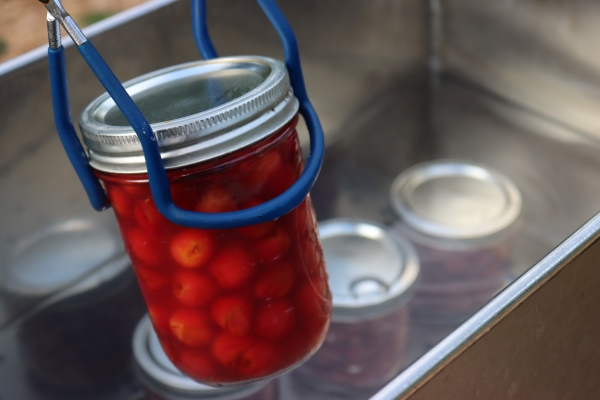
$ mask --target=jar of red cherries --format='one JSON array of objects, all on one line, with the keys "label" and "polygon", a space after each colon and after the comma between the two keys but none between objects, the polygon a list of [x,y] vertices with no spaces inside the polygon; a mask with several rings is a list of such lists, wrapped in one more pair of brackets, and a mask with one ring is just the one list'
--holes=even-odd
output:
[{"label": "jar of red cherries", "polygon": [[[187,228],[171,223],[157,210],[151,194],[140,144],[134,132],[109,96],[105,94],[91,103],[83,112],[80,125],[93,168],[105,187],[116,216],[154,327],[163,349],[177,368],[197,381],[215,386],[254,381],[274,376],[299,365],[318,349],[328,328],[331,311],[331,298],[313,210],[309,196],[295,209],[274,221],[233,229],[207,230]],[[187,210],[209,213],[225,213],[252,207],[278,196],[294,183],[302,171],[303,165],[296,131],[298,103],[292,92],[287,71],[283,63],[273,59],[255,56],[222,58],[180,65],[144,75],[124,85],[155,131],[171,184],[171,193],[176,205]]]}]

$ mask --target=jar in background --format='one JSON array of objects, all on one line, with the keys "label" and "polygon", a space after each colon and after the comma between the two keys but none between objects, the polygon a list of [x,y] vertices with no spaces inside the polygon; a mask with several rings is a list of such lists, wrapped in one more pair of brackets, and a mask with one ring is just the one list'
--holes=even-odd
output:
[{"label": "jar in background", "polygon": [[9,263],[4,267],[1,291],[11,313],[20,317],[16,326],[16,348],[27,376],[36,392],[57,398],[87,397],[99,388],[114,384],[131,373],[130,339],[137,320],[145,312],[143,302],[135,277],[130,268],[130,261],[124,253],[116,232],[95,220],[76,219],[62,222],[39,231],[18,243]]},{"label": "jar in background", "polygon": [[216,388],[200,384],[185,376],[171,363],[161,346],[147,314],[139,323],[133,337],[133,348],[135,360],[136,372],[145,389],[145,395],[144,399],[149,400],[277,400],[277,387],[275,381],[267,381],[224,388]]},{"label": "jar in background", "polygon": [[[185,374],[200,382],[215,386],[250,382],[275,376],[300,364],[317,350],[325,336],[331,312],[331,299],[314,215],[309,196],[295,209],[277,220],[235,229],[207,230],[185,228],[167,221],[154,206],[139,140],[111,98],[104,94],[89,105],[83,113],[80,123],[84,139],[90,154],[90,164],[106,188],[144,296],[154,328],[169,358]],[[232,57],[185,64],[148,74],[124,84],[136,103],[153,126],[171,184],[171,191],[175,204],[186,210],[211,213],[221,213],[249,208],[268,201],[282,193],[298,178],[303,167],[296,130],[298,103],[292,92],[286,68],[280,61],[263,57]]]},{"label": "jar in background", "polygon": [[505,286],[511,266],[511,254],[512,242],[521,210],[521,196],[516,186],[506,176],[488,167],[460,161],[444,160],[418,164],[399,175],[392,185],[390,197],[392,206],[400,219],[394,229],[412,241],[419,255],[422,275],[421,283],[412,305],[414,318],[422,321],[436,323],[447,321],[461,322],[486,303]]},{"label": "jar in background", "polygon": [[377,388],[396,376],[403,366],[409,326],[409,309],[407,305],[416,290],[419,273],[419,266],[416,254],[409,242],[388,233],[385,227],[368,221],[349,219],[335,219],[319,223],[319,230],[329,274],[329,283],[333,296],[333,310],[332,321],[323,346],[312,358],[299,368],[296,375],[308,385],[318,385],[330,391],[357,393]]}]

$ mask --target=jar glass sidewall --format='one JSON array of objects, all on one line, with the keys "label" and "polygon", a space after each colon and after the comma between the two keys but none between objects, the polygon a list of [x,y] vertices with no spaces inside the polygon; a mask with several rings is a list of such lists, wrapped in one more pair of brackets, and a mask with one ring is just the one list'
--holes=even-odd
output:
[{"label": "jar glass sidewall", "polygon": [[[246,383],[275,376],[300,364],[316,351],[324,339],[331,315],[331,297],[313,208],[309,196],[296,208],[277,220],[235,229],[205,230],[186,228],[173,224],[158,212],[151,197],[149,185],[144,175],[122,175],[96,172],[105,186],[147,305],[154,328],[168,357],[185,374],[202,383],[210,385],[224,385]],[[252,207],[282,194],[300,175],[303,165],[294,119],[290,124],[261,142],[219,158],[187,167],[168,171],[174,203],[185,209],[202,212],[227,212]]]}]

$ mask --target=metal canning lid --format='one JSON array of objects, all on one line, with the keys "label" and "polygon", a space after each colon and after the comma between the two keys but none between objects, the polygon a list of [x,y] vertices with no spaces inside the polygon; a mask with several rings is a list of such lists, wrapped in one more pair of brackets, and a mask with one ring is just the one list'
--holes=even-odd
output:
[{"label": "metal canning lid", "polygon": [[333,320],[339,322],[354,322],[373,318],[400,308],[407,304],[415,292],[419,275],[419,265],[417,255],[410,243],[399,236],[390,234],[384,226],[368,221],[353,219],[334,219],[319,223],[319,232],[329,277],[329,284],[333,298]]},{"label": "metal canning lid", "polygon": [[454,239],[476,239],[498,234],[513,225],[520,215],[522,202],[520,193],[515,184],[504,175],[490,168],[481,165],[451,160],[444,160],[419,164],[401,173],[391,186],[390,199],[393,209],[406,225],[419,233],[439,238]]},{"label": "metal canning lid", "polygon": [[[282,62],[271,58],[254,56],[220,58],[178,65],[150,73],[126,82],[124,86],[151,125],[157,137],[165,168],[175,168],[218,157],[249,145],[267,137],[281,128],[295,116],[299,107],[297,99],[293,95],[287,70]],[[135,133],[109,95],[105,93],[87,106],[80,117],[80,123],[83,139],[89,151],[90,164],[98,170],[117,173],[144,173],[146,169],[141,146]]]},{"label": "metal canning lid", "polygon": [[205,398],[227,400],[242,399],[261,390],[270,383],[269,381],[235,386],[218,388],[205,385],[196,382],[182,374],[171,362],[166,355],[152,326],[149,316],[146,314],[137,325],[133,338],[133,351],[135,360],[141,371],[155,383],[161,386],[162,390],[171,390],[179,394],[196,398]]},{"label": "metal canning lid", "polygon": [[[123,251],[119,239],[112,233],[90,220],[77,219],[63,222],[40,231],[18,243],[8,264],[4,269],[2,289],[10,294],[26,297],[41,297],[54,293],[79,280],[95,269],[108,262]],[[118,261],[115,267],[108,268],[117,274],[127,268],[129,264]]]}]

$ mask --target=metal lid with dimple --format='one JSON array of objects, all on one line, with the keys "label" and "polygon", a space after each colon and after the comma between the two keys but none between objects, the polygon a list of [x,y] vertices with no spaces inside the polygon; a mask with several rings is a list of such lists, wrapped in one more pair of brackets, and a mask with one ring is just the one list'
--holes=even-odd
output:
[{"label": "metal lid with dimple", "polygon": [[368,221],[353,219],[334,219],[319,223],[319,232],[329,276],[329,284],[333,298],[333,320],[340,322],[353,322],[369,319],[403,307],[413,296],[419,276],[419,264],[415,250],[408,242],[399,236],[390,234],[384,226]]},{"label": "metal lid with dimple", "polygon": [[270,381],[235,386],[218,388],[204,385],[194,381],[181,373],[177,368],[167,357],[152,326],[149,316],[145,315],[138,324],[134,333],[133,342],[133,352],[137,364],[146,377],[151,379],[154,384],[158,384],[163,391],[167,390],[186,397],[228,400],[234,400],[241,399],[259,391],[267,385]]},{"label": "metal lid with dimple", "polygon": [[[298,110],[298,101],[293,95],[287,70],[282,62],[271,58],[254,56],[240,56],[188,63],[156,71],[126,82],[124,86],[151,125],[157,137],[165,168],[175,168],[210,159],[226,154],[256,142],[275,132],[292,119]],[[118,173],[137,173],[146,171],[141,145],[135,133],[113,100],[106,92],[92,102],[82,113],[80,123],[83,139],[89,150],[90,163],[95,169]]]},{"label": "metal lid with dimple", "polygon": [[477,239],[500,233],[514,224],[520,215],[521,207],[521,195],[515,184],[503,174],[485,166],[459,161],[445,160],[419,164],[400,174],[393,183],[390,194],[391,206],[406,225],[419,233],[439,238],[454,239]]}]

